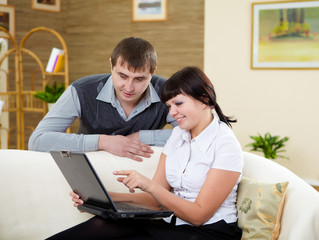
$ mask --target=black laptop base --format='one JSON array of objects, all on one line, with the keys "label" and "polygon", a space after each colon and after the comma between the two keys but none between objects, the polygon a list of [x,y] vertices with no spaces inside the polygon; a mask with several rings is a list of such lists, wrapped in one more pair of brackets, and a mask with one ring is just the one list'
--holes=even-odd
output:
[{"label": "black laptop base", "polygon": [[79,205],[77,208],[81,211],[96,215],[106,219],[152,219],[168,217],[172,214],[172,211],[163,211],[155,212],[157,211],[152,212],[152,217],[150,217],[150,213],[149,210],[144,212],[146,213],[144,215],[142,211],[136,212],[132,211],[132,212],[127,211],[123,212],[122,213],[120,209],[118,212],[115,212],[98,207],[94,205],[86,204],[82,204],[84,205]]}]

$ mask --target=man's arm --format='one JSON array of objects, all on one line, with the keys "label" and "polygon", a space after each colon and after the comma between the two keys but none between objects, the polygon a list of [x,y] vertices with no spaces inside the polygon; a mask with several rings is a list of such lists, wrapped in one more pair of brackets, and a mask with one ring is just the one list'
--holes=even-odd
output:
[{"label": "man's arm", "polygon": [[81,117],[81,111],[80,104],[77,93],[74,87],[71,84],[62,95],[48,114],[42,119],[37,127],[30,137],[29,140],[29,150],[40,151],[44,152],[57,150],[86,151],[91,151],[98,150],[98,141],[99,135],[95,134],[96,135],[71,134],[65,133],[66,129],[71,126],[75,119]]},{"label": "man's arm", "polygon": [[62,150],[79,151],[85,152],[90,151],[103,150],[118,156],[127,157],[137,161],[143,161],[139,156],[144,157],[149,157],[153,152],[150,147],[133,138],[118,135],[114,136],[101,134],[73,134],[65,133],[66,129],[72,124],[75,119],[81,117],[81,108],[77,93],[74,87],[72,85],[68,87],[48,114],[42,119],[37,127],[30,137],[29,142],[29,150],[48,152],[46,151],[58,151]]},{"label": "man's arm", "polygon": [[[139,141],[146,144],[151,145],[160,146],[164,146],[166,143],[172,132],[172,130],[170,129],[164,129],[160,130],[143,130],[139,131]],[[166,120],[167,123],[174,127],[178,125],[175,119],[173,118],[168,114]]]}]

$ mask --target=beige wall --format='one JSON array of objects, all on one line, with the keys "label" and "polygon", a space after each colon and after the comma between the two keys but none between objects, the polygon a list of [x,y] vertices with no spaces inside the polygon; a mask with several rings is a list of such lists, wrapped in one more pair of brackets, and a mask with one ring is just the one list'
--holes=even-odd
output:
[{"label": "beige wall", "polygon": [[268,2],[255,0],[227,0],[223,1],[211,0],[205,0],[204,69],[215,85],[220,104],[226,114],[236,116],[239,122],[233,125],[233,129],[245,151],[249,150],[243,146],[250,142],[249,135],[263,134],[268,131],[272,134],[291,137],[286,146],[286,154],[291,160],[275,160],[285,166],[303,178],[319,181],[319,126],[318,122],[319,116],[319,70],[250,70],[251,26],[251,14],[252,2]]}]

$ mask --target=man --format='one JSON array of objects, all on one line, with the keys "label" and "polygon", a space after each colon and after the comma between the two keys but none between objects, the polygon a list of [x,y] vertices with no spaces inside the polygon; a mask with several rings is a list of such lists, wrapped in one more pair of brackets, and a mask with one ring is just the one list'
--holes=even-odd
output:
[{"label": "man", "polygon": [[[75,81],[69,86],[50,111],[39,124],[29,139],[29,149],[37,151],[65,150],[76,151],[87,151],[104,150],[118,156],[128,157],[137,161],[141,161],[143,157],[150,157],[152,151],[149,145],[164,145],[171,133],[171,130],[154,130],[160,129],[167,123],[177,126],[176,122],[168,114],[168,109],[165,104],[161,102],[159,96],[161,88],[166,79],[153,75],[156,69],[157,63],[156,53],[152,45],[143,39],[130,37],[123,39],[114,49],[110,57],[111,74],[101,74],[88,76]],[[64,132],[71,125],[76,118],[80,118],[80,126],[77,134],[68,134]]]}]

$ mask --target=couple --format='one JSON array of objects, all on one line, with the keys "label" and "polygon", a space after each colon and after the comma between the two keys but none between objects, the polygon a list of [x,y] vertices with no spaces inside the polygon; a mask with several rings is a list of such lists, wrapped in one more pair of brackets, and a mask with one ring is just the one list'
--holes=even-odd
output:
[{"label": "couple", "polygon": [[[158,206],[161,205],[175,212],[173,217],[161,220],[107,220],[96,217],[53,236],[49,239],[241,239],[241,231],[237,225],[236,201],[238,184],[243,166],[243,159],[240,145],[230,128],[230,123],[235,121],[224,115],[216,100],[215,90],[211,82],[201,70],[195,67],[187,67],[179,71],[167,80],[153,75],[156,68],[156,54],[152,46],[145,40],[134,38],[128,38],[121,41],[114,50],[110,60],[112,75],[96,75],[75,81],[61,97],[55,106],[40,123],[30,139],[29,145],[32,150],[59,150],[63,149],[87,151],[104,150],[119,156],[128,157],[139,161],[143,157],[149,157],[152,151],[148,144],[162,144],[167,140],[153,179],[149,179],[132,170],[118,170],[113,173],[118,176],[118,181],[128,187],[130,193],[110,193],[113,200],[130,201]],[[81,119],[79,134],[67,134],[63,133],[76,117]],[[169,121],[175,127],[171,133],[167,130],[157,130]],[[71,193],[74,205],[84,204],[78,195]],[[59,130],[51,130],[57,115],[59,122]],[[133,193],[136,188],[142,189],[143,193]],[[57,144],[52,144],[52,139],[59,139]],[[213,108],[218,115],[212,113]]]}]

